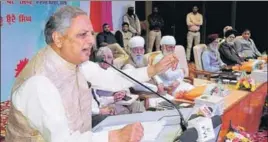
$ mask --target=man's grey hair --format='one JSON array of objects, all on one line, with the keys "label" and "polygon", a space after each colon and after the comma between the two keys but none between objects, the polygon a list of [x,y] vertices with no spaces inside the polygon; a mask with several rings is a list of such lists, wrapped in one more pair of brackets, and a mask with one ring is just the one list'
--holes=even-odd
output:
[{"label": "man's grey hair", "polygon": [[88,14],[79,8],[70,6],[64,6],[60,8],[51,16],[50,17],[45,26],[44,34],[45,36],[46,43],[49,44],[53,43],[52,33],[56,31],[62,33],[63,35],[67,28],[69,28],[71,24],[71,20],[74,18],[75,18],[80,15],[86,15]]},{"label": "man's grey hair", "polygon": [[110,48],[106,46],[104,47],[99,48],[96,54],[96,58],[99,59],[103,58],[104,55],[108,53],[112,54],[113,56],[113,54]]}]

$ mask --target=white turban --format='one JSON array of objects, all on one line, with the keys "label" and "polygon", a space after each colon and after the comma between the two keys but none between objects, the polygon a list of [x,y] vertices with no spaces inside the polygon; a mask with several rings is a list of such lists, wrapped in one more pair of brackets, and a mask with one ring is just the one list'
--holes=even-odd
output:
[{"label": "white turban", "polygon": [[174,37],[172,36],[163,36],[160,42],[161,47],[163,45],[171,45],[175,46],[176,45],[176,41]]},{"label": "white turban", "polygon": [[129,44],[128,42],[130,48],[140,47],[144,47],[145,41],[143,37],[139,36],[135,36],[133,37],[129,40]]}]

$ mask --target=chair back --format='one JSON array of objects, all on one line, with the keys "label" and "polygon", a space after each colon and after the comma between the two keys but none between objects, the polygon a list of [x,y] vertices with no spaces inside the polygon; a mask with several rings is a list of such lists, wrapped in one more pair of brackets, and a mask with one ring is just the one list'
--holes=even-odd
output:
[{"label": "chair back", "polygon": [[204,44],[199,44],[193,47],[194,57],[196,68],[198,70],[203,70],[202,59],[202,52],[208,47]]},{"label": "chair back", "polygon": [[177,45],[175,48],[175,53],[179,60],[179,64],[182,69],[184,69],[185,73],[185,75],[183,76],[188,77],[189,77],[189,70],[187,61],[185,52],[185,48],[181,45]]}]

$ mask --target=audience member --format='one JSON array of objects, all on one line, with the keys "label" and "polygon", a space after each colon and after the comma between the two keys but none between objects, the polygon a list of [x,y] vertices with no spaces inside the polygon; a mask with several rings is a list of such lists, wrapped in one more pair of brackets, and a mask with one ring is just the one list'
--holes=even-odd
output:
[{"label": "audience member", "polygon": [[[127,63],[123,68],[138,68],[142,67],[147,66],[147,63],[145,59],[144,58],[144,54],[145,52],[144,47],[145,41],[143,37],[139,36],[135,36],[133,37],[129,40],[130,56],[130,57]],[[131,66],[133,67],[130,67]]]},{"label": "audience member", "polygon": [[226,64],[222,62],[221,57],[220,59],[220,54],[218,50],[218,45],[219,43],[217,39],[218,39],[218,34],[212,34],[208,36],[207,41],[207,48],[203,51],[202,56],[202,62],[203,68],[205,71],[214,72],[218,72],[225,67],[226,67]]},{"label": "audience member", "polygon": [[96,41],[97,39],[97,46],[100,47],[106,46],[110,44],[113,44],[117,42],[115,37],[113,33],[110,30],[110,25],[106,23],[104,24],[103,25],[103,32],[101,32],[97,35],[96,39],[97,37]]},{"label": "audience member", "polygon": [[253,40],[253,39],[249,38],[251,37],[251,33],[250,30],[246,29],[245,29],[242,34],[242,38],[236,39],[234,43],[235,48],[237,51],[240,57],[247,59],[250,58],[256,59],[256,58],[261,56],[261,54],[258,50]]},{"label": "audience member", "polygon": [[189,62],[191,58],[191,51],[193,44],[193,40],[194,42],[194,46],[200,43],[200,31],[199,33],[200,27],[203,23],[203,17],[198,11],[198,7],[196,6],[194,6],[192,10],[192,12],[188,13],[186,18],[186,22],[188,27],[187,40],[187,49],[186,53],[187,59]]},{"label": "audience member", "polygon": [[220,51],[220,56],[222,60],[225,64],[230,65],[240,64],[245,61],[241,58],[239,56],[235,49],[234,45],[234,41],[237,33],[235,30],[229,30],[225,32],[225,40],[221,45],[220,43],[219,53]]},{"label": "audience member", "polygon": [[149,31],[148,41],[149,43],[147,49],[147,53],[148,53],[152,52],[154,44],[155,42],[156,50],[157,51],[161,50],[160,49],[161,32],[161,28],[162,29],[164,25],[164,21],[161,15],[159,14],[158,7],[154,7],[153,10],[152,15],[151,13],[148,17],[149,28],[150,32]]},{"label": "audience member", "polygon": [[[136,113],[145,111],[144,105],[141,102],[137,101],[133,102],[131,105],[127,106],[119,105],[115,103],[124,99],[123,98],[130,93],[127,91],[128,88],[125,89],[127,90],[120,90],[122,91],[113,92],[101,89],[102,88],[93,88],[93,94],[95,99],[96,97],[96,102],[98,102],[100,107],[109,107],[114,108],[115,112],[115,114],[119,114]],[[96,55],[97,58],[102,58],[107,62],[111,64],[113,64],[113,55],[111,50],[107,47],[101,47],[98,51]],[[109,66],[111,65],[101,62],[100,61],[99,66],[102,68],[106,70],[113,70],[114,72],[114,69]],[[110,113],[112,112],[107,112]]]},{"label": "audience member", "polygon": [[122,30],[118,30],[115,34],[116,39],[118,44],[122,47],[123,47],[126,52],[129,53],[129,48],[128,43],[131,38],[132,36],[133,38],[133,34],[129,31],[129,24],[125,22],[122,25]]},{"label": "audience member", "polygon": [[[139,36],[135,36],[131,38],[129,42],[130,52],[130,57],[128,62],[129,63],[122,67],[122,69],[128,69],[139,68],[144,67],[148,65],[147,61],[144,56],[145,51],[144,50],[144,46],[145,42],[143,37]],[[149,92],[148,90],[143,87],[139,85],[136,85],[132,87],[135,91],[138,91]],[[152,81],[150,81],[146,83],[142,83],[151,89],[155,91],[157,91],[157,87],[155,85],[154,86]]]},{"label": "audience member", "polygon": [[[155,79],[157,86],[158,84],[158,92],[161,94],[165,94],[165,91],[172,94],[169,95],[173,95],[177,92],[182,91],[187,91],[193,88],[193,86],[183,81],[184,77],[184,70],[178,65],[176,69],[175,70],[171,70],[171,69],[158,75],[154,76],[154,81]],[[174,37],[172,36],[163,36],[160,42],[161,46],[162,53],[158,54],[153,60],[153,64],[155,64],[161,60],[161,59],[170,54],[173,54],[175,49],[176,43],[176,41]]]},{"label": "audience member", "polygon": [[228,31],[233,29],[232,26],[225,26],[223,30],[223,38],[226,38],[225,33]]},{"label": "audience member", "polygon": [[122,66],[125,64],[129,57],[128,55],[120,45],[118,44],[117,43],[116,39],[114,35],[110,30],[110,27],[106,22],[103,26],[103,32],[99,33],[97,36],[97,43],[98,47],[101,47],[106,46],[110,48],[112,50],[114,58],[115,58],[114,62],[115,66],[120,68]]},{"label": "audience member", "polygon": [[129,28],[130,32],[132,32],[134,36],[137,35],[141,35],[141,27],[140,22],[138,17],[134,12],[134,8],[135,7],[132,6],[128,7],[128,11],[127,12],[123,17],[123,22],[125,22],[129,24]]}]

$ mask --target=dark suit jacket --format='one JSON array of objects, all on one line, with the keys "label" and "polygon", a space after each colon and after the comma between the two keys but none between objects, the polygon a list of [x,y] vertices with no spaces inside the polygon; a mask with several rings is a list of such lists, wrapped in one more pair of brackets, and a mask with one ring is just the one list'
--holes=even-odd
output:
[{"label": "dark suit jacket", "polygon": [[228,44],[226,41],[222,43],[219,48],[220,56],[223,62],[227,64],[228,65],[232,65],[239,64],[244,61],[243,59],[239,57],[237,52],[234,48],[234,45],[232,45]]}]

